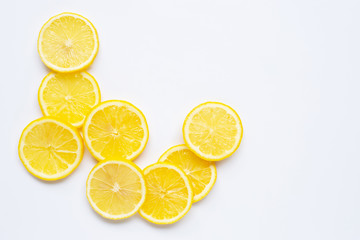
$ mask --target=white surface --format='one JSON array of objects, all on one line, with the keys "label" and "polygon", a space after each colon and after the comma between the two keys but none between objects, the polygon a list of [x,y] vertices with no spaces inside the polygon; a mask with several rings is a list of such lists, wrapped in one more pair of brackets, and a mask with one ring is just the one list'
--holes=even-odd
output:
[{"label": "white surface", "polygon": [[[359,112],[360,94],[360,47],[359,20],[360,1],[356,0],[307,0],[299,1],[277,0],[219,0],[215,1],[197,0],[111,1],[87,0],[27,1],[2,1],[1,28],[1,95],[1,156],[0,239],[184,239],[309,240],[360,239],[360,116]],[[225,102],[237,110],[243,121],[244,137],[239,150],[229,159],[218,164],[218,179],[211,193],[203,200],[195,204],[187,215],[178,223],[167,227],[154,226],[137,215],[122,222],[105,221],[91,209],[85,196],[85,179],[96,161],[87,153],[77,170],[65,180],[53,183],[39,181],[26,172],[17,155],[17,144],[22,129],[32,120],[42,116],[37,101],[37,91],[41,81],[48,71],[41,62],[36,49],[37,35],[43,23],[50,17],[64,11],[73,11],[88,17],[98,29],[100,40],[100,52],[89,71],[98,80],[104,99],[125,99],[139,107],[148,118],[150,137],[146,150],[135,162],[142,167],[154,162],[169,147],[182,142],[181,126],[186,114],[196,105],[208,100]]]}]

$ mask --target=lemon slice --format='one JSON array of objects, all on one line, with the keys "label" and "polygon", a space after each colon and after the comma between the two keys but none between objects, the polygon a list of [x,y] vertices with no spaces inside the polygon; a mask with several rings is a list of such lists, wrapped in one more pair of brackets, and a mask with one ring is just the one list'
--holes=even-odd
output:
[{"label": "lemon slice", "polygon": [[214,102],[206,102],[194,108],[187,116],[184,122],[183,129],[183,135],[186,145],[197,155],[201,158],[210,161],[220,161],[230,156],[236,151],[240,144],[243,133],[243,127],[239,116],[232,108],[222,103]]},{"label": "lemon slice", "polygon": [[53,116],[76,127],[81,127],[84,121],[86,116],[94,106],[100,102],[100,91],[97,83],[93,76],[85,72],[80,72],[78,73],[49,73],[43,80],[39,89],[38,98],[41,109],[44,115],[49,116]]},{"label": "lemon slice", "polygon": [[98,51],[99,45],[98,36],[96,30],[90,21],[82,16],[74,13],[62,13],[51,18],[43,25],[38,38],[38,51],[41,59],[46,66],[57,72],[71,72],[80,70],[88,67],[93,61]]},{"label": "lemon slice", "polygon": [[26,169],[33,175],[41,179],[51,181],[63,178],[69,175],[79,164],[83,156],[83,142],[77,130],[70,126],[57,120],[47,117],[43,117],[32,122],[24,129],[20,138],[18,149],[20,158]]},{"label": "lemon slice", "polygon": [[172,164],[166,163],[156,163],[145,168],[144,171],[145,179],[147,190],[146,199],[139,212],[142,217],[151,222],[157,224],[170,224],[175,222],[182,218],[191,208],[193,197],[193,192],[189,180],[181,169]]},{"label": "lemon slice", "polygon": [[216,171],[215,163],[203,160],[198,157],[192,152],[188,148],[186,145],[178,145],[169,149],[160,157],[159,162],[166,162],[171,163],[181,168],[185,173],[189,179],[191,183],[194,194],[193,202],[196,202],[204,198],[211,190],[215,183],[217,174]]},{"label": "lemon slice", "polygon": [[102,103],[95,107],[89,114],[86,119],[83,127],[84,139],[87,146],[91,154],[99,161],[106,159],[121,159],[132,160],[136,158],[144,149],[148,140],[149,133],[147,123],[145,117],[141,111],[133,105],[125,101],[115,100],[111,100]]},{"label": "lemon slice", "polygon": [[135,214],[144,202],[146,193],[146,188],[144,178],[141,169],[137,167],[134,163],[128,161],[114,160],[107,160],[98,163],[91,171],[88,177],[86,185],[86,194],[89,202],[93,209],[102,216],[106,218],[115,220],[127,218]]}]

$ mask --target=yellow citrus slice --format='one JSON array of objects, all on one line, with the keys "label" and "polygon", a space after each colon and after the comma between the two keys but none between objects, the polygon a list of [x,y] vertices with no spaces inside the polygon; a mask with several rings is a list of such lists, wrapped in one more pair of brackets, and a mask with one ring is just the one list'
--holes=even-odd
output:
[{"label": "yellow citrus slice", "polygon": [[38,41],[38,51],[41,59],[46,66],[57,72],[69,72],[78,71],[88,67],[93,61],[98,51],[99,45],[98,37],[96,29],[89,20],[82,16],[74,13],[69,13],[65,12],[57,15],[49,19],[43,26],[39,34]]},{"label": "yellow citrus slice", "polygon": [[127,218],[135,214],[142,205],[145,199],[146,189],[144,178],[141,169],[131,162],[124,160],[107,160],[98,163],[91,171],[88,177],[86,185],[86,193],[89,203],[95,211],[105,218],[116,220]]},{"label": "yellow citrus slice", "polygon": [[220,161],[230,156],[236,151],[240,144],[243,133],[243,127],[239,116],[232,108],[222,103],[214,102],[206,102],[194,108],[187,116],[184,122],[183,129],[183,135],[186,145],[198,156],[203,159],[210,161]]},{"label": "yellow citrus slice", "polygon": [[132,160],[136,158],[144,149],[148,140],[149,133],[147,123],[145,117],[141,111],[133,105],[125,101],[115,100],[111,100],[102,103],[95,107],[88,115],[84,123],[83,130],[85,142],[91,154],[99,161],[107,159],[121,159]]},{"label": "yellow citrus slice", "polygon": [[26,169],[33,175],[41,179],[50,181],[64,178],[74,171],[82,159],[83,155],[83,143],[81,137],[76,129],[71,126],[57,120],[47,117],[43,117],[32,122],[24,129],[20,138],[18,149],[19,156]]},{"label": "yellow citrus slice", "polygon": [[171,163],[181,168],[185,173],[189,179],[191,183],[194,194],[193,202],[196,202],[204,198],[211,190],[215,183],[217,174],[216,171],[215,163],[204,160],[200,158],[190,151],[186,145],[178,145],[169,149],[160,157],[159,162],[166,162]]},{"label": "yellow citrus slice", "polygon": [[151,222],[157,224],[170,224],[175,222],[182,218],[191,208],[193,197],[193,192],[189,180],[181,169],[174,165],[169,163],[156,163],[145,168],[144,171],[145,179],[147,190],[146,199],[139,212],[142,217]]},{"label": "yellow citrus slice", "polygon": [[42,111],[45,116],[53,116],[76,127],[81,127],[89,111],[100,102],[100,91],[97,83],[93,76],[86,72],[70,73],[53,73],[48,74],[43,80],[39,89],[38,96],[39,103]]}]

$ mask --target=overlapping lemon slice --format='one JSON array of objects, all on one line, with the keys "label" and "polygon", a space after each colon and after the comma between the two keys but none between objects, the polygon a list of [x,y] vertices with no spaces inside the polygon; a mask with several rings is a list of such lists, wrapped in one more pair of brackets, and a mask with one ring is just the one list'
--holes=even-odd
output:
[{"label": "overlapping lemon slice", "polygon": [[186,145],[178,145],[169,149],[160,157],[159,162],[166,162],[171,163],[181,168],[185,173],[189,179],[191,183],[194,194],[193,202],[196,202],[204,198],[210,191],[214,185],[216,180],[216,170],[215,163],[204,160],[200,158],[190,151]]},{"label": "overlapping lemon slice", "polygon": [[80,135],[73,127],[57,120],[47,117],[43,117],[32,122],[25,128],[20,138],[18,150],[20,158],[27,170],[33,175],[44,180],[57,180],[68,176],[79,164],[83,156],[83,143]]},{"label": "overlapping lemon slice", "polygon": [[145,219],[153,223],[160,224],[170,224],[175,222],[182,218],[187,213],[191,207],[193,198],[193,193],[190,181],[182,170],[173,164],[165,163],[156,163],[145,168],[144,171],[145,179],[147,190],[146,199],[139,212]]},{"label": "overlapping lemon slice", "polygon": [[49,116],[53,116],[76,127],[81,127],[89,111],[100,102],[100,90],[95,78],[86,72],[68,73],[59,73],[51,72],[43,80],[39,89],[38,98],[40,106],[44,115]]},{"label": "overlapping lemon slice", "polygon": [[103,217],[116,220],[130,217],[137,212],[145,200],[146,190],[144,178],[141,169],[137,167],[134,163],[124,160],[107,160],[98,163],[91,171],[88,177],[86,187],[86,192],[88,200],[93,209]]},{"label": "overlapping lemon slice", "polygon": [[148,140],[149,133],[147,123],[145,117],[141,111],[133,105],[125,101],[115,100],[111,100],[102,103],[97,106],[90,112],[85,121],[83,128],[84,140],[91,154],[99,161],[106,159],[121,159],[132,160],[138,156],[144,149]]}]

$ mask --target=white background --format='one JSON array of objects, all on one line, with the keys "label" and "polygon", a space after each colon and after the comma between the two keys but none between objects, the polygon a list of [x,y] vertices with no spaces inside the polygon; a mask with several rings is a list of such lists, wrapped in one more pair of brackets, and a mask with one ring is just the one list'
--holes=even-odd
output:
[{"label": "white background", "polygon": [[[0,200],[0,239],[172,239],[327,240],[360,240],[360,93],[360,32],[360,1],[356,0],[121,0],[114,1],[86,0],[25,1],[1,1],[1,21],[0,130],[1,135]],[[188,214],[179,222],[170,226],[160,227],[149,223],[138,215],[123,221],[114,222],[103,219],[90,208],[85,195],[85,182],[90,169],[97,163],[87,152],[77,170],[64,180],[52,183],[40,181],[27,172],[18,158],[17,145],[22,130],[31,121],[41,116],[37,100],[37,91],[42,79],[48,72],[37,54],[36,43],[39,30],[49,17],[65,11],[80,13],[90,19],[98,30],[100,41],[99,54],[89,71],[99,82],[103,100],[120,99],[130,101],[143,111],[149,123],[150,138],[144,153],[134,162],[142,168],[156,161],[167,148],[183,142],[181,129],[184,118],[193,107],[208,100],[224,102],[236,109],[243,121],[244,137],[241,146],[233,156],[217,165],[218,179],[213,189],[207,197],[194,205]]]}]

